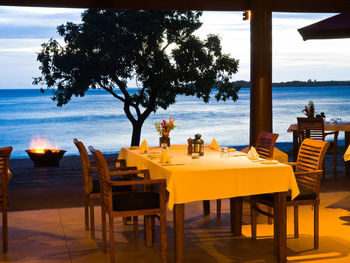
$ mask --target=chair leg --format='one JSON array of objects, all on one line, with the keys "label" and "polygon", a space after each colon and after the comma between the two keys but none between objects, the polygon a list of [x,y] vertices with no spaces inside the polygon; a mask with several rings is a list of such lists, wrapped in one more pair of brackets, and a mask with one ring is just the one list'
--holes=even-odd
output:
[{"label": "chair leg", "polygon": [[147,247],[151,247],[153,242],[152,237],[152,225],[151,216],[147,215],[146,217],[145,215],[145,230],[144,230],[146,234],[146,245]]},{"label": "chair leg", "polygon": [[122,219],[123,225],[127,225],[127,217],[123,217]]},{"label": "chair leg", "polygon": [[203,200],[203,212],[205,216],[210,214],[210,201],[208,200]]},{"label": "chair leg", "polygon": [[257,204],[254,198],[252,196],[250,200],[251,219],[251,231],[252,239],[256,239],[257,229],[257,210],[256,212],[255,207]]},{"label": "chair leg", "polygon": [[109,242],[110,250],[110,263],[114,263],[115,262],[115,258],[114,237],[114,217],[111,215],[109,215],[109,223],[110,239],[110,244]]},{"label": "chair leg", "polygon": [[147,220],[145,215],[144,217],[144,240],[146,241],[147,240],[146,229],[146,222]]},{"label": "chair leg", "polygon": [[334,173],[336,176],[337,172],[337,149],[338,148],[334,147]]},{"label": "chair leg", "polygon": [[217,199],[217,218],[220,218],[221,216],[221,199]]},{"label": "chair leg", "polygon": [[151,217],[151,229],[152,237],[152,241],[155,240],[155,217],[153,214]]},{"label": "chair leg", "polygon": [[316,204],[314,206],[314,248],[317,249],[318,249],[319,245],[319,206],[320,205]]},{"label": "chair leg", "polygon": [[107,252],[106,245],[106,230],[107,232],[106,227],[106,214],[104,210],[101,205],[101,212],[102,234],[102,249],[103,253],[106,253]]},{"label": "chair leg", "polygon": [[[3,253],[7,253],[8,251],[8,228],[7,211],[7,199],[5,199],[3,204],[2,213],[2,233],[3,249]],[[5,203],[6,201],[6,205]]]},{"label": "chair leg", "polygon": [[160,211],[160,226],[161,244],[161,250],[162,262],[165,263],[167,262],[167,237],[166,226],[167,228],[166,221],[166,210],[164,206]]},{"label": "chair leg", "polygon": [[133,222],[134,234],[135,238],[137,238],[139,234],[138,227],[138,216],[133,216]]},{"label": "chair leg", "polygon": [[294,237],[297,238],[299,237],[298,216],[298,207],[296,204],[294,207]]},{"label": "chair leg", "polygon": [[91,238],[94,239],[95,237],[95,231],[94,214],[94,202],[92,198],[91,197],[89,201],[90,207],[90,224]]},{"label": "chair leg", "polygon": [[85,222],[85,230],[89,230],[89,199],[88,195],[84,194],[84,206]]},{"label": "chair leg", "polygon": [[[269,215],[267,218],[269,226],[270,225],[271,225],[273,220],[271,216],[270,218]],[[273,208],[269,206],[267,207],[268,209],[268,213],[271,214],[273,213]]]}]

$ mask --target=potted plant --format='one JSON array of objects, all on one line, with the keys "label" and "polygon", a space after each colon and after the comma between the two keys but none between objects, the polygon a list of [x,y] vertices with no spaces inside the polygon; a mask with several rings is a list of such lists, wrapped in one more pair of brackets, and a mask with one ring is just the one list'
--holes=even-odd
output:
[{"label": "potted plant", "polygon": [[314,104],[312,100],[311,99],[308,103],[308,104],[309,105],[304,107],[306,108],[301,111],[309,118],[311,118],[315,117],[315,109]]}]

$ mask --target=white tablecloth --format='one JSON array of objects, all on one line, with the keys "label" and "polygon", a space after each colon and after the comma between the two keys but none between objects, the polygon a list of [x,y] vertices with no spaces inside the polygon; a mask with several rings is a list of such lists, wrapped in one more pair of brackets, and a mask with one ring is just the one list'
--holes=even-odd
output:
[{"label": "white tablecloth", "polygon": [[300,193],[297,185],[292,167],[281,163],[275,164],[262,164],[261,161],[255,162],[250,160],[245,156],[238,152],[231,152],[231,157],[227,158],[220,158],[220,152],[205,148],[205,155],[196,160],[187,155],[187,149],[185,145],[176,145],[169,147],[169,152],[172,160],[172,164],[162,165],[160,162],[160,151],[159,147],[150,147],[149,153],[140,154],[138,147],[134,147],[122,148],[119,155],[120,160],[125,158],[128,166],[136,166],[140,169],[149,169],[151,177],[155,179],[164,178],[167,180],[167,189],[169,192],[169,201],[168,206],[171,210],[174,204],[180,204],[194,201],[218,199],[267,193],[282,192],[291,190],[293,199]]}]

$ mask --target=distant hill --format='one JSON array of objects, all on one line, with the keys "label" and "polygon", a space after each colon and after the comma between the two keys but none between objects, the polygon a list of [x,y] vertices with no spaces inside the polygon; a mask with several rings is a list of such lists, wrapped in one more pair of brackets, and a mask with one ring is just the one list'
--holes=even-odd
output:
[{"label": "distant hill", "polygon": [[[350,86],[350,81],[314,81],[311,80],[307,81],[292,81],[284,82],[272,83],[273,88],[274,87],[300,87],[327,86]],[[248,88],[250,87],[250,83],[251,82],[241,80],[233,82],[243,88]]]}]

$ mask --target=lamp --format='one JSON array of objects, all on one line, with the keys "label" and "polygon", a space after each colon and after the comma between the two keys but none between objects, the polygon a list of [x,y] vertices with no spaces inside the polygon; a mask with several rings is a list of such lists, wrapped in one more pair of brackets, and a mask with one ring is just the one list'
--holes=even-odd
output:
[{"label": "lamp", "polygon": [[193,142],[193,153],[198,153],[200,157],[204,155],[204,142],[201,138],[201,135],[196,133],[195,138],[192,142]]},{"label": "lamp", "polygon": [[251,18],[251,11],[247,10],[243,12],[243,19],[244,21],[252,19]]}]

